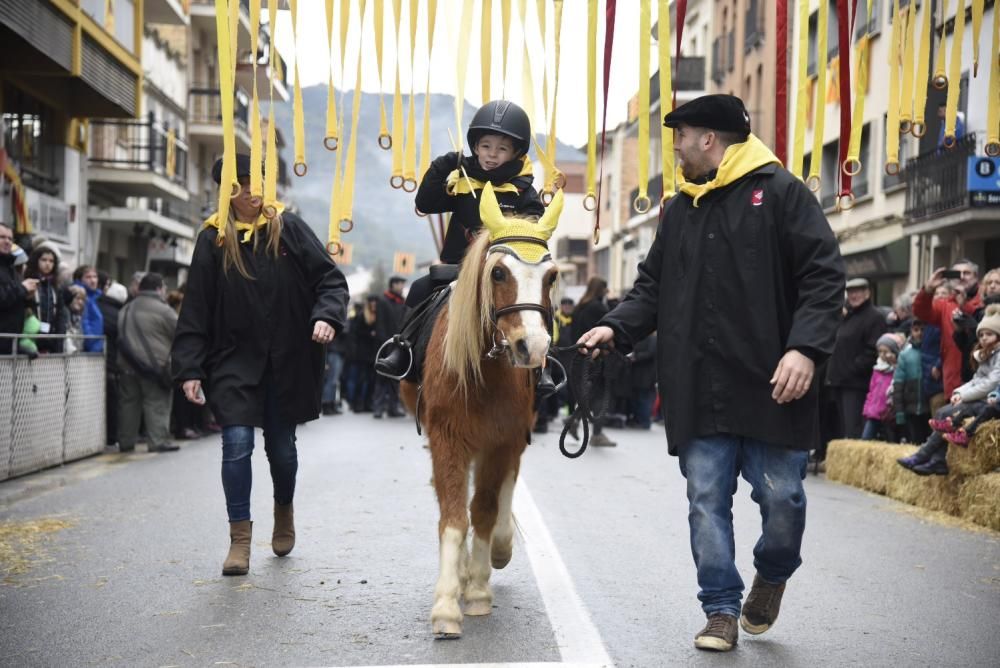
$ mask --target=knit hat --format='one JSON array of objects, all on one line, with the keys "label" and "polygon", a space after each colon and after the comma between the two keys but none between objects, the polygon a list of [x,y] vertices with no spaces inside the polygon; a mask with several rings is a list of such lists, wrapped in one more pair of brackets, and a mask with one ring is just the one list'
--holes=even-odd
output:
[{"label": "knit hat", "polygon": [[882,335],[877,341],[876,348],[883,347],[883,346],[889,349],[894,354],[898,354],[900,350],[900,341],[896,334],[890,333]]},{"label": "knit hat", "polygon": [[990,304],[986,309],[983,317],[977,328],[977,335],[985,329],[991,331],[1000,336],[1000,305],[996,304]]},{"label": "knit hat", "polygon": [[106,296],[116,301],[120,304],[124,304],[128,298],[128,292],[126,287],[122,284],[114,281],[105,292]]}]

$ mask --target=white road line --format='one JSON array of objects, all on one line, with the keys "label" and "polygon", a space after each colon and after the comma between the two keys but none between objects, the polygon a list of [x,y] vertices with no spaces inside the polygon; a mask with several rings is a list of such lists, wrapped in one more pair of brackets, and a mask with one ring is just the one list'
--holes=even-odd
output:
[{"label": "white road line", "polygon": [[613,666],[602,640],[587,611],[576,591],[571,578],[522,475],[515,488],[513,503],[514,514],[524,538],[523,542],[534,572],[560,652],[563,665]]},{"label": "white road line", "polygon": [[442,664],[422,664],[418,665],[410,664],[405,664],[378,666],[373,666],[351,667],[354,668],[599,668],[599,664],[581,663],[526,662],[528,663],[494,663],[456,664],[452,663]]}]

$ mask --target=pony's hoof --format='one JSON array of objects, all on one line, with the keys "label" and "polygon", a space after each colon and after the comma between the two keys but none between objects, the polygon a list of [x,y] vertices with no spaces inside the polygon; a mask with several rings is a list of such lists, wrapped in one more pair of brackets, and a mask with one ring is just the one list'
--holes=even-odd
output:
[{"label": "pony's hoof", "polygon": [[460,638],[462,634],[462,628],[461,623],[450,620],[443,619],[434,621],[432,626],[435,639],[453,639]]},{"label": "pony's hoof", "polygon": [[465,604],[464,614],[468,616],[483,616],[491,614],[492,610],[492,601],[489,599],[478,599],[480,600],[469,601],[467,600]]},{"label": "pony's hoof", "polygon": [[508,565],[512,557],[512,550],[508,550],[502,553],[494,550],[491,554],[491,564],[493,569],[503,569]]}]

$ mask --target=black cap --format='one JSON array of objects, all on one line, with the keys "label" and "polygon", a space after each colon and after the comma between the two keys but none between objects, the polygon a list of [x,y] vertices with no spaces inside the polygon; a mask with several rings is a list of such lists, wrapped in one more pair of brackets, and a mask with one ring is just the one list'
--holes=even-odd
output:
[{"label": "black cap", "polygon": [[732,95],[712,94],[699,97],[678,107],[664,117],[664,127],[675,128],[681,124],[715,130],[733,132],[749,135],[751,131],[750,117],[741,99]]},{"label": "black cap", "polygon": [[[249,155],[243,154],[236,154],[236,178],[250,178],[250,159]],[[223,166],[223,158],[220,157],[213,166],[212,171],[212,178],[216,183],[221,185],[222,172]]]},{"label": "black cap", "polygon": [[394,275],[389,278],[389,285],[402,282],[403,283],[407,282],[407,279],[398,275]]}]

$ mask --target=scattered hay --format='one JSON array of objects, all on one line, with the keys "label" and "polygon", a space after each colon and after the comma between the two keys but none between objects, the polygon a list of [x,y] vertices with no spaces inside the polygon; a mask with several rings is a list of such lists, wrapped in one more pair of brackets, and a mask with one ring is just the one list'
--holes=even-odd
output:
[{"label": "scattered hay", "polygon": [[42,545],[52,533],[74,526],[72,522],[63,519],[49,518],[42,518],[33,520],[0,522],[0,572],[7,576],[25,573],[31,569],[33,565],[47,559]]},{"label": "scattered hay", "polygon": [[961,516],[969,520],[1000,532],[1000,472],[970,477],[960,490],[958,500]]},{"label": "scattered hay", "polygon": [[968,447],[964,447],[949,445],[947,455],[947,461],[951,472],[964,475],[979,475],[989,473],[1000,466],[1000,420],[994,420],[985,423],[977,430]]}]

